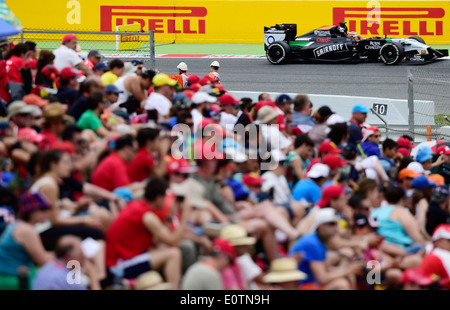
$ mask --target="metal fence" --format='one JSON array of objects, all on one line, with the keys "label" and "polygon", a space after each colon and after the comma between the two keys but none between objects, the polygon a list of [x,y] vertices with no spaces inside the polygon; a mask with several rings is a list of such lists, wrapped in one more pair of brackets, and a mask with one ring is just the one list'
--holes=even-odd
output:
[{"label": "metal fence", "polygon": [[135,59],[143,61],[144,65],[147,69],[155,69],[155,47],[154,30],[138,32],[117,32],[75,31],[43,30],[36,30],[24,29],[19,36],[11,39],[23,42],[30,41],[37,43],[37,47],[41,50],[54,50],[60,45],[64,35],[71,33],[76,35],[78,39],[78,52],[82,57],[87,55],[90,50],[97,49],[103,56],[102,61],[108,61],[115,58],[118,58],[124,61],[130,61]]},{"label": "metal fence", "polygon": [[408,67],[406,76],[408,88],[406,96],[408,103],[408,113],[407,117],[408,121],[406,126],[393,126],[388,123],[384,117],[371,108],[372,113],[378,117],[385,125],[377,125],[385,137],[390,137],[395,139],[402,135],[409,135],[417,142],[437,140],[445,140],[450,141],[450,72],[444,68],[429,68],[422,66],[420,68],[416,67]]}]

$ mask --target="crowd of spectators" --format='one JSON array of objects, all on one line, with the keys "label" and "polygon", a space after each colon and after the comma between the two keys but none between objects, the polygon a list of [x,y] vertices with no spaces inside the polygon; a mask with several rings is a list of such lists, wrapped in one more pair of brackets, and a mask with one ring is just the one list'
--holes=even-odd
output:
[{"label": "crowd of spectators", "polygon": [[168,73],[146,69],[142,62],[117,59],[105,62],[99,50],[91,50],[84,59],[76,51],[78,38],[68,33],[55,51],[43,50],[34,42],[17,43],[1,41],[0,83],[0,289],[70,289],[274,290],[365,290],[450,289],[450,209],[449,205],[450,163],[450,141],[415,143],[409,135],[383,140],[379,128],[365,122],[370,109],[356,101],[348,120],[325,106],[315,106],[305,93],[295,96],[261,93],[258,99],[236,98],[225,88],[227,81],[219,76],[220,62],[213,61],[203,74],[191,74],[184,61]]}]

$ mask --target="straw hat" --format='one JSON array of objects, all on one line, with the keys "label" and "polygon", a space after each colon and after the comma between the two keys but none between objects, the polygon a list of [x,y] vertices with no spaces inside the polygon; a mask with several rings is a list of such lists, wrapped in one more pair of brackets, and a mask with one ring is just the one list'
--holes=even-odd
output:
[{"label": "straw hat", "polygon": [[248,237],[246,230],[241,226],[240,225],[232,224],[233,225],[228,225],[222,228],[221,232],[220,233],[220,238],[222,238],[228,240],[233,246],[248,245],[252,245],[256,243],[256,239],[253,237]]},{"label": "straw hat", "polygon": [[294,258],[290,257],[282,257],[284,258],[279,258],[272,261],[270,267],[270,272],[263,277],[263,281],[267,283],[275,283],[295,281],[304,279],[308,276],[297,269],[297,262]]},{"label": "straw hat", "polygon": [[271,106],[264,106],[258,111],[257,115],[258,119],[261,124],[265,124],[271,120],[278,117],[278,112],[274,110]]},{"label": "straw hat", "polygon": [[163,279],[160,274],[156,271],[149,271],[139,275],[137,279],[136,280],[135,289],[138,290],[168,290],[172,289],[172,285],[169,283],[163,281]]},{"label": "straw hat", "polygon": [[204,198],[205,192],[205,188],[199,182],[192,178],[188,178],[188,179],[181,183],[172,183],[171,186],[172,191],[178,196],[189,197],[191,203],[193,207],[200,208],[206,208],[207,202]]}]

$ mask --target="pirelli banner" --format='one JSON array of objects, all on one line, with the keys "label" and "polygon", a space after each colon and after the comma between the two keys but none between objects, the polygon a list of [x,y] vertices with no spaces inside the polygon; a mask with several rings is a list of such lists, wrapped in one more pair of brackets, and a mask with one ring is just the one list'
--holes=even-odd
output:
[{"label": "pirelli banner", "polygon": [[142,30],[155,30],[155,38],[157,42],[200,43],[248,43],[263,44],[263,27],[284,23],[296,23],[299,35],[321,26],[346,22],[350,31],[356,31],[363,37],[382,36],[397,37],[420,36],[429,44],[450,44],[450,1],[339,1],[325,0],[321,1],[245,0],[204,0],[200,1],[188,0],[167,1],[163,0],[46,0],[42,1],[26,0],[8,0],[8,5],[26,29],[68,30],[75,31],[115,31],[116,26],[139,23]]}]

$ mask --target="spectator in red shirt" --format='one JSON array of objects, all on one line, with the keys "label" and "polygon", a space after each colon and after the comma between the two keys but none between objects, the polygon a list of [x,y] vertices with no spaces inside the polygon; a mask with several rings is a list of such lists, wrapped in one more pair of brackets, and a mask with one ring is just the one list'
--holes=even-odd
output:
[{"label": "spectator in red shirt", "polygon": [[439,284],[446,289],[450,289],[450,224],[440,224],[435,230],[432,236],[432,241],[434,242],[434,246],[433,250],[424,257],[419,268],[420,272],[421,270],[423,274],[437,276],[439,280]]},{"label": "spectator in red shirt", "polygon": [[54,102],[46,105],[43,110],[44,121],[43,124],[43,129],[41,133],[45,137],[44,141],[40,144],[39,148],[42,150],[48,150],[52,148],[55,143],[59,141],[68,122],[74,121],[73,118],[67,115],[65,106],[58,102]]},{"label": "spectator in red shirt", "polygon": [[29,57],[29,47],[25,44],[20,43],[13,48],[11,52],[12,56],[6,60],[6,69],[8,73],[8,77],[10,81],[18,83],[24,83],[21,71],[26,70],[26,61]]},{"label": "spectator in red shirt", "polygon": [[87,57],[84,61],[84,63],[89,69],[93,70],[94,66],[98,64],[100,61],[102,56],[98,50],[90,50]]},{"label": "spectator in red shirt", "polygon": [[91,179],[91,183],[98,186],[111,191],[122,187],[126,187],[135,193],[140,190],[142,190],[145,186],[144,182],[133,184],[127,172],[127,163],[131,161],[135,155],[136,145],[134,138],[130,135],[127,134],[118,138],[114,143],[115,144],[114,151],[101,160],[93,172]]},{"label": "spectator in red shirt", "polygon": [[278,115],[277,123],[279,126],[280,131],[286,136],[289,136],[291,131],[291,125],[289,121],[288,123],[288,119],[292,117],[292,108],[291,110],[292,99],[289,95],[285,94],[281,94],[275,99],[276,108]]},{"label": "spectator in red shirt", "polygon": [[127,169],[129,178],[133,182],[139,182],[149,178],[151,176],[163,177],[166,171],[166,161],[165,157],[170,147],[170,140],[166,138],[162,138],[160,135],[160,129],[145,127],[140,129],[137,134],[137,141],[139,145],[139,149],[136,155],[128,165]]},{"label": "spectator in red shirt", "polygon": [[[163,219],[156,212],[164,207],[168,185],[164,179],[158,178],[153,178],[148,183],[145,189],[145,199],[130,202],[120,213],[108,230],[106,237],[106,264],[112,274],[119,268],[123,270],[125,278],[131,279],[136,278],[141,274],[150,270],[161,271],[167,282],[171,283],[174,289],[179,289],[181,278],[181,254],[177,244],[183,239],[187,226],[187,220],[190,214],[191,206],[187,197],[182,205],[183,210],[180,225],[175,231],[171,231],[165,224]],[[161,242],[164,246],[157,246]]]}]

